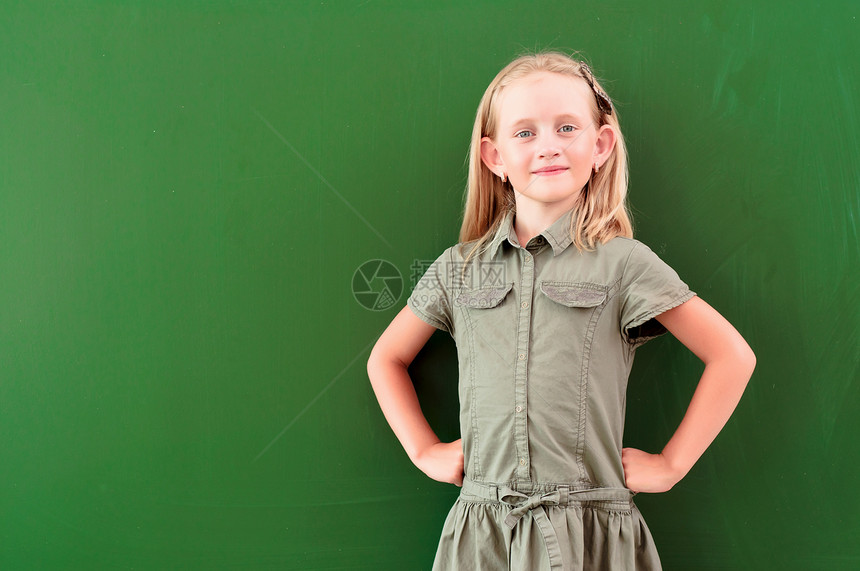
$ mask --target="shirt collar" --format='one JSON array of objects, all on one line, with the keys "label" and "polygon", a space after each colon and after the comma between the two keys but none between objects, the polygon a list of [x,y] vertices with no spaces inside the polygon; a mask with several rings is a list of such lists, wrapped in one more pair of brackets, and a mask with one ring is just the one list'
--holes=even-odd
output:
[{"label": "shirt collar", "polygon": [[[559,254],[567,248],[572,242],[569,231],[570,224],[574,209],[572,208],[567,211],[546,229],[540,233],[552,247],[554,256]],[[499,248],[506,239],[512,245],[518,245],[518,240],[513,225],[515,211],[511,209],[506,211],[498,229],[490,245],[489,250],[491,256],[495,256]]]}]

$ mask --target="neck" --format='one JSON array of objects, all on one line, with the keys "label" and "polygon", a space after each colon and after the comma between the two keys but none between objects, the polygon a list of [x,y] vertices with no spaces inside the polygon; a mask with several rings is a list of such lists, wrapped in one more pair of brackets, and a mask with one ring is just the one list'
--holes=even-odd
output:
[{"label": "neck", "polygon": [[529,240],[550,226],[569,210],[573,207],[573,201],[549,204],[517,200],[516,211],[514,222],[514,229],[521,247],[525,247]]}]

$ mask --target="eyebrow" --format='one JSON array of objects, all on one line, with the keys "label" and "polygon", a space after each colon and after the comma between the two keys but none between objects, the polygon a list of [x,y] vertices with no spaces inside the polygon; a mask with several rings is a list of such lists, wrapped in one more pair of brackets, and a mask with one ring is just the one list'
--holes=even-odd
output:
[{"label": "eyebrow", "polygon": [[[582,123],[587,122],[591,119],[589,118],[584,118],[580,116],[572,114],[567,113],[555,116],[555,121],[561,121],[570,120],[574,122],[578,122]],[[511,124],[512,127],[516,127],[523,124],[528,124],[537,122],[537,120],[533,118],[525,117],[517,120]]]}]

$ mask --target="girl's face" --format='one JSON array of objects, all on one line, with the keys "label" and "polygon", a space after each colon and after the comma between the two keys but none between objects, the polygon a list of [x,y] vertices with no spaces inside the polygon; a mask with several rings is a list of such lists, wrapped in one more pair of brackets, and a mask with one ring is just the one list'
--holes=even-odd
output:
[{"label": "girl's face", "polygon": [[514,188],[518,210],[524,201],[565,211],[573,206],[579,194],[589,179],[595,163],[602,166],[611,153],[615,140],[615,133],[609,125],[598,127],[593,119],[595,95],[585,80],[552,72],[535,72],[505,87],[497,104],[497,130],[495,138],[483,137],[481,144],[481,154],[485,165],[498,175],[505,173]]}]

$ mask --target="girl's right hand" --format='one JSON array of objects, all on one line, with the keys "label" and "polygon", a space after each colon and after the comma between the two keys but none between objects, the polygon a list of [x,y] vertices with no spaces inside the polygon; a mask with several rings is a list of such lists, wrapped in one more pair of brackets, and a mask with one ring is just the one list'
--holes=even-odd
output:
[{"label": "girl's right hand", "polygon": [[462,486],[464,474],[464,457],[462,449],[462,439],[448,443],[439,442],[424,449],[413,460],[414,464],[429,477],[437,481],[449,483]]}]

